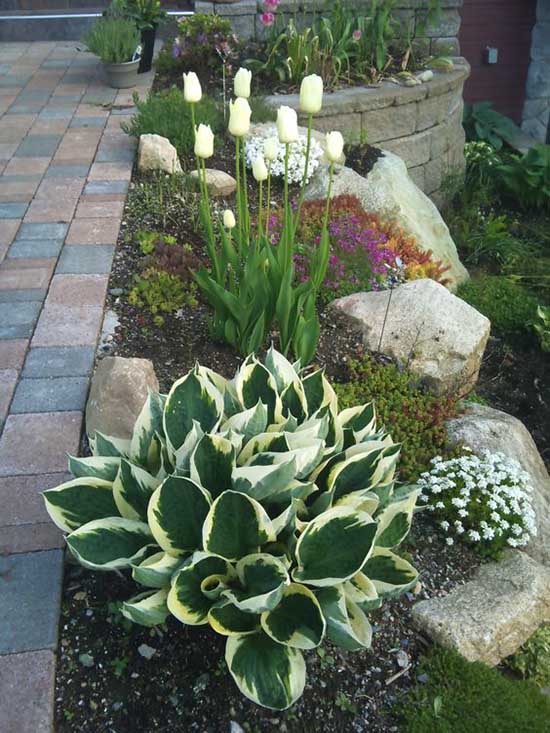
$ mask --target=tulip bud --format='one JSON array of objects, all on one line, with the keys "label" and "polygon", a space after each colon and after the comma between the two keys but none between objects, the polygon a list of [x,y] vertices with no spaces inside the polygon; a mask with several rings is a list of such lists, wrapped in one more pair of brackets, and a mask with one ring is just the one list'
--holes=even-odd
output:
[{"label": "tulip bud", "polygon": [[333,131],[326,134],[326,138],[325,155],[328,161],[332,163],[336,163],[340,162],[343,154],[344,142],[342,135],[339,131]]},{"label": "tulip bud", "polygon": [[250,128],[251,108],[246,98],[238,97],[234,102],[230,102],[230,116],[228,129],[231,134],[236,137],[241,137],[247,134]]},{"label": "tulip bud", "polygon": [[309,114],[316,114],[321,110],[323,93],[323,81],[321,77],[315,74],[312,74],[303,78],[300,89],[300,109]]},{"label": "tulip bud", "polygon": [[236,97],[249,98],[251,91],[251,86],[252,72],[242,67],[237,72],[234,79],[234,92]]},{"label": "tulip bud", "polygon": [[195,72],[191,72],[187,73],[183,73],[184,91],[184,98],[187,103],[195,103],[200,101],[202,97],[202,91],[199,79]]},{"label": "tulip bud", "polygon": [[297,119],[297,114],[295,110],[287,106],[282,106],[278,108],[277,117],[277,129],[279,141],[286,144],[288,143],[297,142],[299,138]]},{"label": "tulip bud", "polygon": [[254,159],[252,168],[254,177],[257,182],[261,182],[266,180],[268,176],[268,171],[263,157],[260,155]]},{"label": "tulip bud", "polygon": [[273,162],[277,159],[279,150],[279,143],[277,137],[270,137],[265,140],[263,147],[264,159],[269,162]]},{"label": "tulip bud", "polygon": [[230,209],[226,209],[223,213],[223,224],[225,228],[231,230],[236,226],[236,222],[235,217],[233,213]]},{"label": "tulip bud", "polygon": [[199,124],[198,128],[196,128],[195,137],[195,142],[194,151],[196,156],[204,159],[209,158],[213,155],[214,149],[214,135],[209,125]]}]

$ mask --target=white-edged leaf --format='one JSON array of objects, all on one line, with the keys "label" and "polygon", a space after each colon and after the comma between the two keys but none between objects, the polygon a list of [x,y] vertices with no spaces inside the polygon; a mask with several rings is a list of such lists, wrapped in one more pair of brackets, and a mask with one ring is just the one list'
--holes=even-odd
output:
[{"label": "white-edged leaf", "polygon": [[190,477],[198,484],[209,491],[211,496],[215,498],[226,489],[230,489],[232,485],[232,472],[235,465],[236,453],[234,446],[230,440],[219,435],[206,433],[199,441],[191,457],[190,466]]},{"label": "white-edged leaf", "polygon": [[[167,604],[170,611],[181,622],[190,625],[201,625],[208,622],[208,613],[213,605],[218,601],[225,582],[231,579],[234,573],[230,564],[224,559],[214,555],[198,552],[193,555],[191,562],[176,573],[172,580],[172,585],[168,595]],[[216,590],[216,593],[203,591],[211,591]]]},{"label": "white-edged leaf", "polygon": [[413,587],[418,580],[418,573],[414,567],[404,559],[399,557],[388,549],[380,547],[375,547],[370,557],[361,570],[373,583],[380,597],[391,597],[399,595]]},{"label": "white-edged leaf", "polygon": [[129,568],[144,556],[154,541],[153,537],[147,524],[141,522],[120,517],[109,517],[109,518],[93,520],[75,530],[66,539],[69,549],[79,562],[86,567],[95,570],[109,570]]},{"label": "white-edged leaf", "polygon": [[222,595],[233,603],[236,607],[245,612],[258,613],[275,608],[282,596],[284,588],[290,582],[285,564],[277,558],[269,554],[263,553],[254,553],[239,560],[236,565],[236,570],[241,586],[233,586],[222,591]]},{"label": "white-edged leaf", "polygon": [[138,583],[149,588],[162,588],[169,587],[171,579],[175,572],[181,567],[184,560],[180,557],[170,555],[164,552],[159,552],[145,558],[138,564],[132,564],[132,577]]},{"label": "white-edged leaf", "polygon": [[260,630],[260,615],[244,612],[239,609],[228,600],[223,600],[211,607],[208,614],[208,621],[213,630],[222,635],[227,636],[245,635],[249,634],[256,633]]},{"label": "white-edged leaf", "polygon": [[167,603],[168,589],[162,589],[157,591],[148,591],[140,594],[130,599],[122,604],[121,612],[127,618],[137,624],[150,627],[159,625],[164,623],[169,614]]},{"label": "white-edged leaf", "polygon": [[351,600],[346,598],[343,587],[339,584],[332,587],[323,588],[318,592],[317,597],[322,609],[327,625],[326,633],[328,638],[339,647],[352,651],[370,647],[372,640],[372,628],[365,614],[358,605]]},{"label": "white-edged leaf", "polygon": [[146,521],[147,517],[147,508],[153,492],[159,484],[159,479],[151,475],[141,467],[130,463],[125,459],[121,459],[120,467],[116,478],[113,484],[113,493],[115,501],[121,516],[131,519]]},{"label": "white-edged leaf", "polygon": [[46,509],[53,522],[63,531],[70,532],[93,520],[120,515],[113,496],[112,483],[101,479],[93,478],[77,478],[50,489],[44,490],[43,495]]},{"label": "white-edged leaf", "polygon": [[240,412],[235,413],[223,423],[220,429],[222,432],[232,430],[240,433],[243,437],[243,442],[247,442],[255,436],[265,431],[267,427],[267,408],[259,399],[255,406]]},{"label": "white-edged leaf", "polygon": [[148,396],[134,425],[130,449],[130,456],[132,461],[149,470],[153,468],[150,464],[151,457],[151,445],[156,435],[162,432],[163,424],[163,413],[165,401],[165,397],[155,392],[149,391]]},{"label": "white-edged leaf", "polygon": [[93,456],[112,457],[128,457],[130,453],[131,440],[105,435],[99,431],[95,431],[94,435],[89,437],[90,448]]},{"label": "white-edged leaf", "polygon": [[111,482],[116,478],[120,464],[120,457],[105,457],[99,456],[83,457],[68,456],[68,468],[75,478],[96,478]]},{"label": "white-edged leaf", "polygon": [[324,637],[326,625],[320,605],[312,591],[302,584],[291,583],[284,590],[282,598],[277,606],[271,611],[264,612],[261,617],[261,624],[264,632],[280,644],[284,644],[294,648],[305,649],[312,649],[320,645]]},{"label": "white-edged leaf", "polygon": [[388,548],[393,548],[399,545],[407,535],[410,529],[413,513],[420,490],[413,490],[405,499],[391,503],[385,507],[383,511],[376,517],[378,525],[377,535],[375,541],[377,546]]}]

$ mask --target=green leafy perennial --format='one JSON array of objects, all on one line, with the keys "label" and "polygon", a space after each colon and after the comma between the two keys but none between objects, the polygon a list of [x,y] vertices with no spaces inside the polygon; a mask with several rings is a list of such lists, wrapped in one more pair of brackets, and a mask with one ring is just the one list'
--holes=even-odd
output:
[{"label": "green leafy perennial", "polygon": [[337,397],[322,371],[305,373],[272,348],[262,365],[252,354],[246,359],[231,382],[199,364],[174,384],[167,396],[151,393],[136,423],[131,441],[95,434],[91,440],[93,457],[68,460],[74,479],[44,493],[47,510],[55,523],[66,532],[69,550],[84,567],[103,571],[128,569],[145,590],[123,604],[123,614],[137,624],[152,625],[163,623],[170,613],[186,625],[208,624],[227,638],[226,663],[242,693],[258,704],[281,711],[294,703],[303,693],[306,669],[302,651],[318,647],[326,637],[348,651],[370,647],[372,631],[365,612],[380,606],[384,598],[400,594],[417,583],[417,571],[394,551],[408,533],[418,492],[408,487],[394,489],[399,447],[386,432],[377,429],[373,403],[338,411]]}]

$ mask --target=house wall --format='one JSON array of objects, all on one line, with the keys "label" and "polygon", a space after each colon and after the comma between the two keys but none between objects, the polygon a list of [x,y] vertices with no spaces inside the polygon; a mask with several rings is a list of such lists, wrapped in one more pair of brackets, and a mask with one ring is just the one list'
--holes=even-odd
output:
[{"label": "house wall", "polygon": [[536,24],[533,30],[531,50],[531,59],[527,78],[526,97],[523,109],[522,124],[522,130],[541,142],[550,142],[550,0],[538,0],[536,12]]}]

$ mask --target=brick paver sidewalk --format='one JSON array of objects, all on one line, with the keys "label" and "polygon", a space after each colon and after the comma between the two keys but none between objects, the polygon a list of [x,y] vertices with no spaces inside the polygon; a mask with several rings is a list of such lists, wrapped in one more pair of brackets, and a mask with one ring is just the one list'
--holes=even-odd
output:
[{"label": "brick paver sidewalk", "polygon": [[[0,732],[5,733],[43,733],[52,729],[55,659],[62,577],[63,538],[47,518],[39,492],[66,479],[67,454],[78,452],[89,379],[102,322],[107,283],[135,153],[133,141],[120,130],[120,124],[131,112],[131,94],[106,87],[96,57],[78,51],[75,43],[0,43],[0,431],[0,578]],[[145,90],[151,82],[150,73],[139,78],[139,86]]]}]

